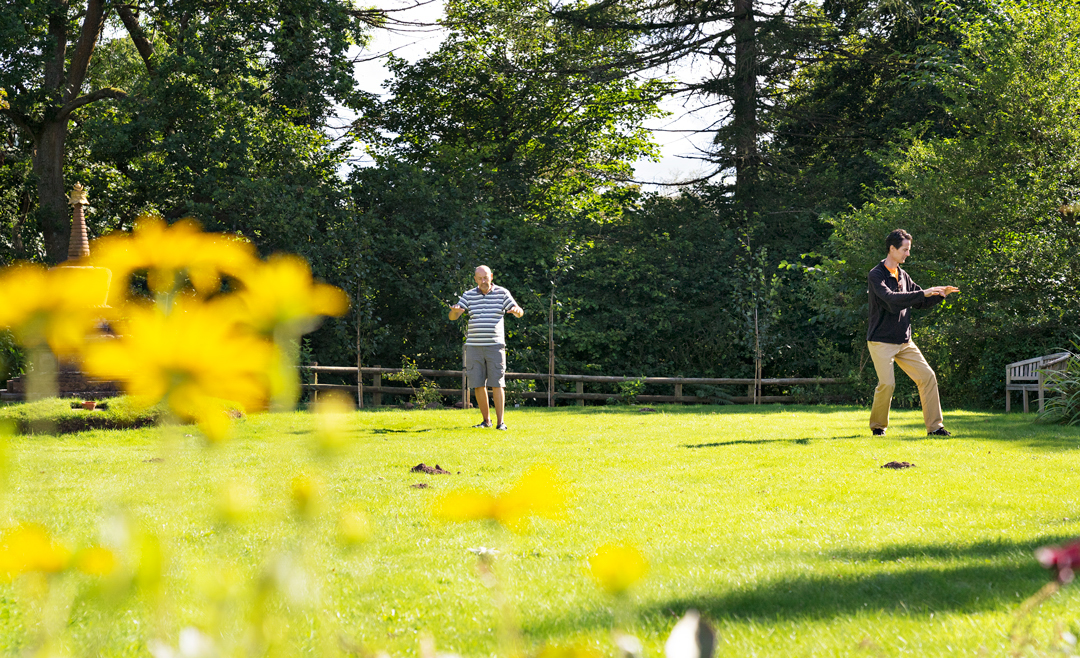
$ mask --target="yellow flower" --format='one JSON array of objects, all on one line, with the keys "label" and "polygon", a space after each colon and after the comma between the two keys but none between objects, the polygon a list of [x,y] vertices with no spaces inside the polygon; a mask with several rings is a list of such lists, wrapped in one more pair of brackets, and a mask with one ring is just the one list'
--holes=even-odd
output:
[{"label": "yellow flower", "polygon": [[641,552],[632,546],[606,544],[598,548],[588,560],[591,575],[604,590],[615,595],[622,594],[647,573],[648,569],[648,564]]},{"label": "yellow flower", "polygon": [[494,520],[517,533],[527,528],[529,516],[540,516],[554,519],[558,518],[565,504],[567,494],[552,468],[545,466],[538,466],[528,470],[512,488],[495,497],[475,490],[461,490],[447,494],[436,503],[435,515],[445,520],[457,522],[486,519]]},{"label": "yellow flower", "polygon": [[371,533],[369,516],[361,510],[349,509],[342,512],[338,522],[338,535],[340,542],[346,545],[354,545],[364,543],[370,539]]},{"label": "yellow flower", "polygon": [[602,658],[603,654],[599,651],[590,647],[578,645],[574,645],[562,647],[547,645],[537,654],[537,658]]},{"label": "yellow flower", "polygon": [[465,489],[448,493],[437,501],[435,509],[435,515],[444,520],[455,522],[462,522],[476,520],[495,519],[496,500],[494,496],[473,489]]},{"label": "yellow flower", "polygon": [[112,270],[117,282],[110,294],[111,303],[116,304],[126,298],[130,274],[137,271],[147,271],[147,283],[155,294],[172,293],[179,288],[181,273],[185,273],[197,292],[203,295],[215,293],[220,289],[220,275],[225,274],[235,277],[250,269],[256,261],[254,249],[251,244],[223,234],[203,233],[197,221],[187,219],[168,225],[159,217],[144,215],[137,219],[134,233],[114,233],[93,241],[91,263]]},{"label": "yellow flower", "polygon": [[258,504],[258,493],[253,487],[246,483],[237,481],[230,481],[220,491],[218,502],[218,512],[222,520],[227,523],[239,523],[248,519],[255,510]]},{"label": "yellow flower", "polygon": [[6,532],[0,539],[0,578],[11,580],[23,573],[35,572],[50,573],[58,573],[66,568],[70,555],[68,550],[53,540],[45,529],[35,524],[24,523]]},{"label": "yellow flower", "polygon": [[267,371],[271,358],[271,344],[238,329],[231,315],[219,304],[188,299],[179,301],[169,314],[157,307],[129,307],[127,318],[117,323],[120,339],[97,342],[88,346],[84,362],[85,371],[94,376],[122,381],[126,392],[148,407],[163,400],[180,419],[197,421],[208,438],[216,441],[224,438],[229,428],[228,401],[238,404],[246,410],[264,407],[267,397]]},{"label": "yellow flower", "polygon": [[301,473],[294,478],[291,483],[291,496],[299,514],[303,516],[313,515],[317,510],[323,487],[322,482],[318,477],[305,473]]},{"label": "yellow flower", "polygon": [[22,264],[0,271],[0,327],[10,328],[19,342],[29,348],[48,346],[58,355],[71,355],[79,352],[87,335],[105,312],[97,305],[102,302],[109,284],[108,273],[96,268],[64,267],[49,270],[39,265]]},{"label": "yellow flower", "polygon": [[89,575],[100,576],[107,576],[114,572],[118,564],[116,556],[108,549],[98,546],[92,546],[80,551],[75,555],[74,562],[76,569]]},{"label": "yellow flower", "polygon": [[344,292],[332,285],[313,283],[311,271],[306,261],[296,255],[278,255],[273,256],[239,275],[245,286],[237,295],[246,310],[247,321],[255,331],[270,336],[277,330],[284,330],[288,335],[297,336],[315,329],[321,316],[340,316],[348,309],[349,301]]},{"label": "yellow flower", "polygon": [[315,407],[315,419],[316,423],[315,436],[316,443],[320,451],[326,453],[335,453],[341,451],[347,443],[349,437],[347,429],[351,414],[355,407],[352,396],[340,391],[331,391],[327,393],[321,393]]}]

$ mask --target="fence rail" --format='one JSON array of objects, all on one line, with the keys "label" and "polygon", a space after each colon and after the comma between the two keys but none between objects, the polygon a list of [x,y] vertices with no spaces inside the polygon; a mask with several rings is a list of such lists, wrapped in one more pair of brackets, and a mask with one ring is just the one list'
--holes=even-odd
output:
[{"label": "fence rail", "polygon": [[[845,384],[852,380],[841,378],[707,378],[677,377],[643,377],[526,373],[507,372],[505,376],[507,380],[543,380],[576,383],[576,392],[519,391],[514,393],[528,399],[575,400],[582,406],[586,400],[600,401],[619,396],[611,393],[587,393],[583,391],[585,383],[602,384],[614,384],[630,381],[641,381],[646,384],[674,386],[674,395],[639,395],[635,398],[642,403],[703,403],[716,402],[719,398],[682,395],[683,385],[744,385],[748,387],[748,395],[722,398],[733,403],[779,403],[796,401],[796,396],[784,395],[754,395],[756,386],[791,386],[796,385],[819,386]],[[304,384],[303,388],[316,394],[320,391],[348,391],[357,394],[362,403],[364,393],[371,393],[373,406],[381,406],[383,394],[405,396],[415,394],[411,387],[382,385],[382,375],[401,373],[401,368],[363,367],[319,366],[315,364],[299,367],[314,374],[314,383]],[[419,375],[429,378],[461,378],[461,387],[436,389],[439,394],[446,396],[461,396],[464,407],[468,408],[470,392],[466,385],[464,370],[451,370],[417,369]],[[357,375],[359,370],[358,385],[318,384],[318,374]],[[363,384],[364,376],[372,377],[372,384]]]}]

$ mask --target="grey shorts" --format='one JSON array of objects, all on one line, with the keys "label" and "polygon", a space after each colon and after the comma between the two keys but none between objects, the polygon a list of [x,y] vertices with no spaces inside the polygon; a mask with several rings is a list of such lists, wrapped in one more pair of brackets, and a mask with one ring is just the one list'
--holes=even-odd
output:
[{"label": "grey shorts", "polygon": [[466,345],[466,369],[468,388],[492,387],[497,388],[505,388],[506,357],[505,346],[501,345],[480,346],[472,345]]}]

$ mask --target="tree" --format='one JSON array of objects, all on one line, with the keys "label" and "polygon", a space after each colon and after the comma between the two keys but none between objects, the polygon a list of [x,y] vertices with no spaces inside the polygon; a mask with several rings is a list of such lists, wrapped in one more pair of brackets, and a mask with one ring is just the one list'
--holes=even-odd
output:
[{"label": "tree", "polygon": [[[344,0],[283,0],[255,3],[221,3],[202,0],[123,2],[116,0],[27,0],[0,8],[0,86],[8,100],[0,112],[28,139],[38,201],[38,220],[47,260],[55,263],[65,258],[68,229],[64,171],[67,141],[72,120],[106,99],[127,99],[138,104],[149,99],[145,94],[172,90],[196,80],[213,87],[222,95],[284,115],[297,125],[318,126],[333,102],[357,103],[347,51],[349,45],[363,42],[367,30],[382,19],[378,11],[358,10]],[[92,86],[90,73],[103,33],[122,31],[144,65],[140,76],[115,85]],[[164,130],[176,132],[176,126],[164,126]],[[186,100],[174,97],[169,102]]]},{"label": "tree", "polygon": [[[469,280],[476,258],[489,258],[501,284],[509,287],[530,310],[520,330],[534,337],[538,351],[546,345],[546,312],[553,289],[566,280],[577,253],[588,248],[587,234],[616,218],[634,191],[625,182],[634,160],[655,153],[642,121],[658,112],[655,101],[664,88],[661,82],[635,80],[618,72],[602,72],[602,64],[623,57],[628,43],[623,36],[588,33],[551,18],[544,5],[528,0],[461,0],[447,4],[448,37],[438,50],[414,63],[390,59],[389,98],[366,114],[356,129],[376,158],[377,166],[353,173],[354,197],[366,235],[372,236],[369,271],[377,274],[375,316],[400,320],[400,339],[415,350],[431,345],[441,359],[458,359],[460,334],[443,320],[443,311],[434,314],[436,325],[427,326],[407,300],[426,306],[451,302]],[[567,68],[579,64],[595,70],[566,74]]]},{"label": "tree", "polygon": [[761,149],[769,123],[767,115],[782,95],[786,84],[806,61],[811,61],[832,46],[836,31],[814,6],[787,0],[772,2],[760,0],[708,0],[691,4],[679,0],[605,0],[585,7],[561,8],[556,15],[584,29],[631,34],[637,46],[631,58],[619,65],[637,72],[651,72],[676,66],[703,64],[708,73],[700,78],[680,80],[673,92],[701,96],[717,113],[708,130],[713,131],[713,149],[701,155],[717,168],[708,178],[720,173],[734,172],[734,197],[746,212],[754,212],[760,205],[758,184],[763,163]]}]

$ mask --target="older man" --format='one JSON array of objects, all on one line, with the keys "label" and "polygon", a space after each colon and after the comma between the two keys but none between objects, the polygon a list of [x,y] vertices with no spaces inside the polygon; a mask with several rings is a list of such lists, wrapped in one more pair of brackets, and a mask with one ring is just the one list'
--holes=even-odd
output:
[{"label": "older man", "polygon": [[482,422],[474,427],[490,429],[491,425],[487,387],[491,387],[496,416],[496,430],[508,430],[504,422],[506,357],[505,346],[504,315],[508,312],[520,319],[524,312],[506,289],[493,284],[493,273],[489,267],[482,265],[475,269],[474,277],[477,287],[465,292],[456,304],[450,307],[449,319],[454,322],[465,312],[469,313],[468,329],[466,341],[466,367],[469,387],[474,389],[478,407],[482,414]]},{"label": "older man", "polygon": [[875,393],[870,419],[870,427],[874,436],[884,436],[889,423],[889,414],[895,383],[894,362],[917,383],[927,433],[931,436],[951,436],[950,432],[944,428],[936,375],[912,339],[910,309],[926,309],[934,306],[959,289],[953,286],[937,286],[925,289],[914,283],[909,275],[900,268],[911,252],[912,236],[902,229],[895,229],[886,238],[887,256],[868,273],[869,311],[868,346],[879,380]]}]

